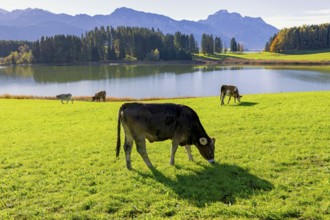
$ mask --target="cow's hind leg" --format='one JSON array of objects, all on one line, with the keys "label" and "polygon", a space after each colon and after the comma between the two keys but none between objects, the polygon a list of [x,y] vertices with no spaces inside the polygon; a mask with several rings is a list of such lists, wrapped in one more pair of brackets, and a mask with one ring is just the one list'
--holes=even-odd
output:
[{"label": "cow's hind leg", "polygon": [[126,165],[127,169],[131,170],[132,169],[131,162],[131,155],[133,143],[133,138],[128,136],[126,136],[125,139],[124,148],[126,160]]},{"label": "cow's hind leg", "polygon": [[152,164],[149,159],[146,148],[146,142],[144,137],[143,139],[139,139],[135,140],[138,153],[139,153],[148,167],[152,167]]},{"label": "cow's hind leg", "polygon": [[177,150],[178,146],[178,142],[177,144],[173,139],[172,144],[171,152],[170,161],[170,165],[174,165],[175,161],[174,157],[175,159],[175,154]]},{"label": "cow's hind leg", "polygon": [[221,105],[224,105],[224,99],[225,95],[221,94],[220,98],[221,102]]},{"label": "cow's hind leg", "polygon": [[185,149],[188,156],[189,161],[193,161],[193,158],[191,152],[191,146],[189,145],[185,145]]}]

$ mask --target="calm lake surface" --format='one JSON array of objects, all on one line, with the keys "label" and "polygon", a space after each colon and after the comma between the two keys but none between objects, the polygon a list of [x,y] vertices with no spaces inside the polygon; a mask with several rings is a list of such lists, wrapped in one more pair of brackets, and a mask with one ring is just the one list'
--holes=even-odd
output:
[{"label": "calm lake surface", "polygon": [[93,96],[97,91],[106,90],[108,96],[117,97],[129,97],[136,98],[159,97],[202,96],[214,96],[219,95],[219,89],[221,84],[233,84],[238,86],[241,94],[275,93],[280,92],[309,91],[330,90],[330,72],[329,68],[320,66],[295,66],[257,67],[245,66],[241,67],[207,66],[200,67],[191,65],[102,65],[98,66],[34,66],[0,67],[0,94],[46,96],[54,96],[61,93],[70,93],[74,96]]}]

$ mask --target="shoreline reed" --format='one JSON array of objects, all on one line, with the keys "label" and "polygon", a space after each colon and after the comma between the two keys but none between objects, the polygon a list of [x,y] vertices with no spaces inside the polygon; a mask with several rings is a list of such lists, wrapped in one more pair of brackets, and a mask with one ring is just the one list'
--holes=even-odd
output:
[{"label": "shoreline reed", "polygon": [[[142,101],[161,100],[174,99],[178,99],[197,98],[192,96],[178,97],[149,97],[143,98],[123,97],[111,97],[111,96],[106,98],[106,102],[112,102],[131,101]],[[54,96],[45,96],[25,95],[16,95],[6,94],[2,94],[1,96],[0,94],[0,99],[28,99],[47,100],[56,100],[58,99]],[[73,100],[78,101],[88,101],[92,102],[92,96],[73,96]]]}]

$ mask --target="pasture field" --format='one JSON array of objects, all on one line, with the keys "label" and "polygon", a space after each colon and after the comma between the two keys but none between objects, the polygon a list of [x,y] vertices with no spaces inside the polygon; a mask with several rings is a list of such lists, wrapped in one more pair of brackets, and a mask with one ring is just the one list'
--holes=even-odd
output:
[{"label": "pasture field", "polygon": [[307,53],[293,54],[288,54],[272,53],[268,52],[250,53],[234,54],[232,55],[239,58],[248,59],[254,59],[273,60],[277,60],[298,61],[329,61],[330,59],[330,52],[328,51],[318,51],[320,52],[311,53],[305,52]]},{"label": "pasture field", "polygon": [[330,91],[314,92],[244,95],[239,104],[220,105],[219,97],[208,97],[150,101],[151,102],[171,102],[185,104],[191,107],[197,112],[204,127],[209,135],[216,138],[215,165],[208,164],[198,153],[197,148],[193,147],[192,151],[195,161],[189,161],[183,147],[179,148],[176,155],[176,166],[169,166],[170,150],[170,141],[147,143],[148,154],[156,169],[148,169],[134,147],[132,154],[132,171],[126,170],[123,148],[119,158],[115,157],[117,122],[117,112],[122,102],[96,102],[77,101],[72,104],[61,104],[59,100],[11,99],[0,99],[0,219],[164,219],[168,218],[175,219],[330,219]]},{"label": "pasture field", "polygon": [[206,54],[194,54],[195,58],[208,59],[216,61],[217,60],[240,59],[244,60],[267,61],[273,61],[273,63],[280,62],[304,62],[308,63],[313,62],[330,62],[330,50],[324,50],[322,51],[304,51],[300,53],[291,54],[277,53],[264,52],[236,53],[227,53],[204,55]]}]

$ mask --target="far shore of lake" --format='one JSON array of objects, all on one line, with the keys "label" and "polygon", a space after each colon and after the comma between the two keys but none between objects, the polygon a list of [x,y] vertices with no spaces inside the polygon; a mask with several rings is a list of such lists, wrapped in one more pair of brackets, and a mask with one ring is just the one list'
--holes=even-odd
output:
[{"label": "far shore of lake", "polygon": [[214,65],[248,65],[330,65],[330,60],[315,61],[297,60],[268,60],[250,59],[230,58],[226,58],[228,59],[220,60],[211,60],[213,59],[208,60],[204,60],[200,61],[205,64]]},{"label": "far shore of lake", "polygon": [[[289,60],[267,59],[248,59],[237,57],[233,57],[229,56],[222,59],[205,57],[197,57],[192,60],[183,60],[161,61],[147,61],[143,60],[135,61],[128,61],[124,60],[120,61],[112,61],[90,62],[63,63],[57,63],[43,64],[39,63],[31,64],[16,64],[19,65],[44,65],[49,66],[47,65],[56,66],[70,66],[77,65],[75,66],[94,65],[181,65],[179,64],[188,65],[223,65],[227,66],[236,65],[330,65],[330,60],[325,59],[323,60]],[[15,66],[11,65],[0,64],[0,66],[6,67],[7,66]]]},{"label": "far shore of lake", "polygon": [[117,61],[105,62],[85,63],[77,64],[79,65],[178,65],[182,64],[185,65],[189,64],[194,65],[224,65],[228,66],[235,65],[330,65],[330,60],[315,61],[297,60],[268,60],[252,59],[230,58],[220,60],[212,59],[200,59],[186,60],[164,61]]},{"label": "far shore of lake", "polygon": [[231,58],[228,58],[220,60],[214,59],[198,59],[190,60],[168,61],[123,61],[103,63],[99,63],[99,64],[122,65],[163,65],[180,64],[203,65],[224,65],[228,66],[235,65],[330,65],[330,60],[313,61],[299,60],[269,60],[253,59]]}]

